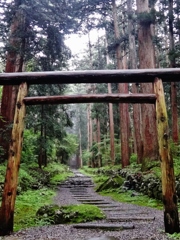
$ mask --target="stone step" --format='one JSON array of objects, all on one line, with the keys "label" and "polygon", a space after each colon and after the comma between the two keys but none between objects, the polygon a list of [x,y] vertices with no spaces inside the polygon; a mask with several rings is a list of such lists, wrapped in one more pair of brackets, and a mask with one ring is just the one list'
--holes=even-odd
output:
[{"label": "stone step", "polygon": [[[77,192],[71,192],[74,198],[76,199],[80,197],[84,197],[88,196],[88,192],[87,191],[85,192],[86,191],[79,193],[80,192],[75,193]],[[86,194],[86,195],[85,196],[85,194]]]},{"label": "stone step", "polygon": [[103,235],[99,237],[94,237],[87,239],[90,240],[117,240],[119,239],[112,236],[109,236]]},{"label": "stone step", "polygon": [[72,194],[77,195],[88,194],[87,190],[82,190],[84,191],[70,191]]},{"label": "stone step", "polygon": [[78,188],[76,189],[87,188],[91,188],[89,187],[93,188],[95,186],[93,185],[84,185],[80,186],[71,184],[61,184],[59,185],[60,187],[71,188],[69,189],[74,188],[72,189],[76,188],[74,189]]},{"label": "stone step", "polygon": [[73,224],[72,226],[75,228],[88,229],[86,228],[91,229],[101,229],[111,231],[122,230],[129,229],[133,229],[136,227],[132,224],[118,224],[102,223],[94,223],[96,224],[88,223],[90,224],[86,223],[81,223],[83,224]]},{"label": "stone step", "polygon": [[124,216],[125,217],[120,217],[116,216],[118,217],[108,217],[107,220],[110,221],[126,222],[133,221],[154,221],[155,219],[155,217],[131,217],[133,216],[128,217]]},{"label": "stone step", "polygon": [[[115,217],[120,216],[131,216],[136,215],[134,216],[141,215],[145,215],[146,214],[147,216],[147,211],[146,213],[144,212],[130,212],[126,211],[128,212],[125,211],[121,212],[120,210],[119,212],[116,210],[112,210],[106,213],[110,215],[108,216],[112,215],[113,216],[117,216]],[[103,211],[105,211],[104,209]],[[102,211],[102,208],[101,209]]]},{"label": "stone step", "polygon": [[[114,208],[120,208],[119,205],[113,204],[99,204],[98,207],[102,209],[101,210],[105,211],[104,210],[104,208],[111,208],[113,211],[113,207]],[[115,209],[115,210],[116,210],[117,209]],[[127,211],[128,211],[128,210],[127,209]]]},{"label": "stone step", "polygon": [[130,211],[136,210],[136,211],[138,210],[134,208],[130,209],[129,208],[127,209],[122,208],[124,209],[121,208],[123,207],[117,206],[117,208],[115,209],[112,208],[108,206],[104,208],[102,206],[101,210],[105,211],[109,211],[122,212],[127,212],[128,213]]},{"label": "stone step", "polygon": [[104,200],[101,199],[89,198],[75,197],[76,200],[81,201],[94,202],[103,202],[104,204]]},{"label": "stone step", "polygon": [[102,206],[103,204],[106,205],[110,203],[104,201],[103,200],[99,202],[97,201],[83,201],[79,200],[84,204],[88,204],[95,205],[100,206],[98,205]]}]

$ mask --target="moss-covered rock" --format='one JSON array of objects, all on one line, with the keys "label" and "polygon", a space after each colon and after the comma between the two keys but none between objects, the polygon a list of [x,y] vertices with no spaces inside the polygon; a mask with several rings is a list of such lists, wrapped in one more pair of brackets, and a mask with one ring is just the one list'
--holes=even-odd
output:
[{"label": "moss-covered rock", "polygon": [[43,206],[37,211],[36,216],[40,218],[46,220],[44,221],[49,222],[52,224],[56,224],[75,223],[86,222],[105,218],[105,216],[101,210],[97,207],[93,205],[83,204],[79,205],[75,205],[63,206],[59,207],[58,205],[47,205]]},{"label": "moss-covered rock", "polygon": [[104,182],[96,189],[96,192],[98,192],[109,189],[118,188],[124,183],[124,179],[120,176],[116,175],[112,177],[110,177]]}]

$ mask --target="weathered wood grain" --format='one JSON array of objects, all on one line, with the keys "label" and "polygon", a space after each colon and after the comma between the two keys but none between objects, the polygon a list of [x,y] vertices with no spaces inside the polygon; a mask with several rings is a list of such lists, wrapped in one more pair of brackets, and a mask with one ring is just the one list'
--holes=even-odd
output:
[{"label": "weathered wood grain", "polygon": [[9,150],[9,154],[5,180],[4,189],[2,197],[2,202],[0,214],[0,236],[6,235],[11,233],[13,231],[14,211],[15,202],[17,189],[18,179],[18,174],[20,165],[20,161],[22,148],[23,136],[24,128],[25,106],[26,105],[22,102],[27,93],[27,85],[26,83],[22,83],[19,88],[19,90],[17,98],[17,102],[16,106],[13,126],[10,145]]},{"label": "weathered wood grain", "polygon": [[162,178],[162,190],[164,209],[164,218],[165,232],[169,233],[171,234],[175,232],[179,232],[179,221],[177,203],[177,198],[175,186],[175,180],[173,164],[173,159],[170,151],[169,134],[168,119],[166,107],[163,87],[161,79],[156,78],[154,84],[154,90],[156,94],[157,98],[156,105],[156,114],[157,126],[158,136],[159,152],[161,164]]},{"label": "weathered wood grain", "polygon": [[38,72],[34,72],[12,73],[0,73],[0,85],[18,85],[23,82],[27,82],[29,84],[60,84],[81,83],[108,83],[112,82],[117,83],[122,83],[131,82],[129,83],[138,82],[153,82],[155,77],[161,78],[163,82],[175,82],[180,81],[180,68],[167,68],[165,69],[142,69],[120,70],[98,70],[76,71],[70,71]]},{"label": "weathered wood grain", "polygon": [[84,95],[70,95],[52,96],[32,97],[28,97],[24,98],[24,101],[26,105],[31,105],[50,104],[59,104],[78,103],[84,103],[99,102],[124,103],[150,103],[155,104],[156,99],[156,95],[154,94],[88,94]]}]

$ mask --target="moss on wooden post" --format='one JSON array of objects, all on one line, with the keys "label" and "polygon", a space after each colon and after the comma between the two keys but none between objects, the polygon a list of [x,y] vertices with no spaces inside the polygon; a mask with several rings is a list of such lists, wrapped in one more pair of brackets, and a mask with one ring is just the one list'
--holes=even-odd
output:
[{"label": "moss on wooden post", "polygon": [[13,127],[12,132],[10,145],[9,150],[9,154],[7,167],[3,193],[2,198],[2,203],[0,211],[0,234],[1,236],[10,234],[13,230],[14,214],[14,209],[17,189],[18,179],[18,174],[20,165],[20,161],[22,148],[23,137],[24,125],[25,109],[25,105],[23,101],[24,98],[27,94],[27,85],[26,83],[22,83],[19,87],[19,89],[15,111]]},{"label": "moss on wooden post", "polygon": [[177,198],[175,186],[175,180],[173,164],[173,159],[170,151],[169,138],[169,132],[167,112],[166,107],[163,87],[162,80],[157,78],[156,77],[154,84],[154,90],[157,98],[156,105],[156,115],[158,135],[159,151],[161,164],[162,178],[162,190],[164,209],[164,218],[165,232],[172,234],[175,232],[179,232],[179,221],[177,203]]}]

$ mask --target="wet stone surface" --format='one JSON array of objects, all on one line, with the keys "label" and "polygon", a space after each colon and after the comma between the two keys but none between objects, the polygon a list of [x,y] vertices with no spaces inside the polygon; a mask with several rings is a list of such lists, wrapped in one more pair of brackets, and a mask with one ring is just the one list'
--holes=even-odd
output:
[{"label": "wet stone surface", "polygon": [[[88,177],[83,175],[77,171],[74,171],[75,176],[71,178],[58,188],[57,195],[54,199],[54,203],[59,205],[80,204],[84,201],[88,202],[90,200],[104,211],[106,215],[107,219],[90,223],[98,228],[93,229],[83,228],[81,229],[73,227],[73,225],[62,225],[64,224],[31,228],[17,232],[9,236],[0,238],[0,240],[21,240],[25,239],[30,240],[49,240],[47,239],[56,240],[118,240],[169,240],[168,236],[164,232],[163,211],[161,211],[146,207],[142,207],[130,204],[120,203],[114,201],[107,197],[98,195],[94,190],[92,180]],[[111,224],[122,224],[127,226],[131,225],[135,228],[127,229],[101,229],[97,226],[111,226]],[[108,220],[108,218],[113,218],[113,223]],[[124,218],[124,221],[118,221],[118,217],[120,219]],[[133,202],[133,196],[132,198],[132,204]],[[96,204],[97,203],[103,203],[101,204]],[[146,220],[142,218],[147,218]]]}]

